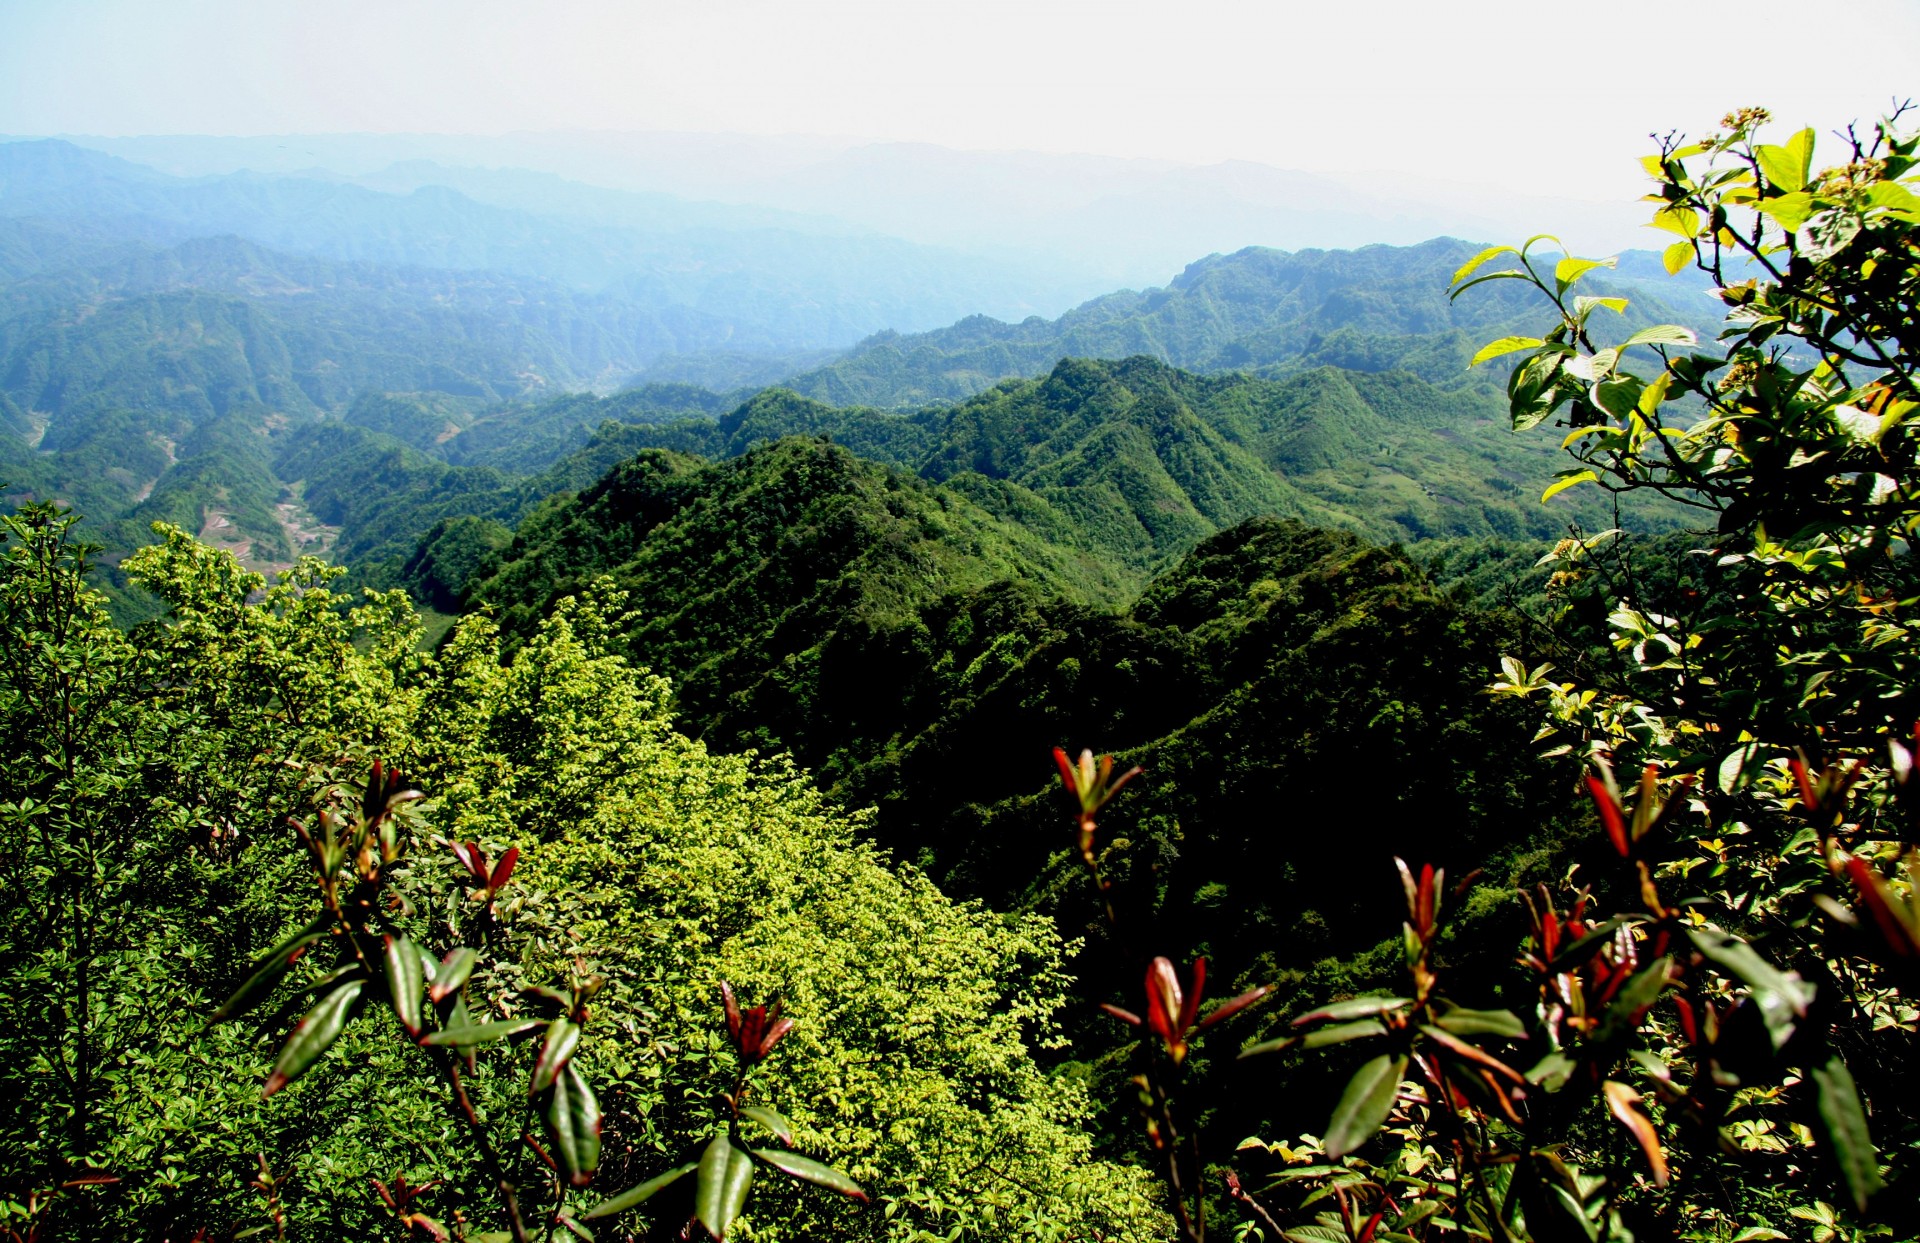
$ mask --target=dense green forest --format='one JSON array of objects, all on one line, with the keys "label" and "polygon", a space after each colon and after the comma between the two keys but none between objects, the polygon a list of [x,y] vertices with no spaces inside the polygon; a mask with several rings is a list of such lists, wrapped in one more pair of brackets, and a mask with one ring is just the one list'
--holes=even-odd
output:
[{"label": "dense green forest", "polygon": [[[1586,261],[1542,243],[1214,256],[1163,289],[1098,299],[1061,318],[879,338],[775,388],[729,392],[667,381],[567,394],[672,325],[609,320],[601,297],[545,278],[277,253],[237,239],[179,239],[197,221],[381,210],[409,248],[429,210],[246,177],[188,184],[51,148],[0,156],[57,165],[0,231],[0,464],[11,505],[0,526],[0,863],[0,1225],[25,1238],[813,1238],[1400,1242],[1913,1237],[1920,1121],[1903,1086],[1916,1032],[1914,569],[1916,140],[1885,124],[1816,176],[1811,130],[1767,143],[1754,110],[1649,159],[1673,245],[1658,260]],[[69,225],[17,218],[94,196]]]}]

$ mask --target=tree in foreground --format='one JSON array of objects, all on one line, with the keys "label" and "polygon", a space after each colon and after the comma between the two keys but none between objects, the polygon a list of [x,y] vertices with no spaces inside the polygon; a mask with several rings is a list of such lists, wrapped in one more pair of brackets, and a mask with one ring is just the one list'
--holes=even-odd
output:
[{"label": "tree in foreground", "polygon": [[[1812,130],[1766,143],[1764,111],[1746,108],[1697,143],[1669,138],[1647,162],[1670,272],[1697,263],[1729,310],[1718,344],[1702,348],[1686,327],[1657,326],[1612,339],[1602,329],[1626,300],[1578,293],[1581,278],[1613,261],[1540,256],[1550,237],[1484,251],[1455,274],[1454,296],[1491,281],[1525,281],[1553,311],[1543,335],[1492,341],[1473,362],[1519,354],[1507,387],[1516,431],[1557,419],[1576,462],[1549,487],[1660,493],[1711,518],[1682,608],[1657,612],[1611,532],[1576,532],[1544,560],[1560,599],[1591,577],[1616,598],[1608,623],[1617,662],[1568,681],[1509,657],[1492,692],[1539,702],[1546,753],[1581,758],[1597,831],[1562,882],[1524,895],[1532,927],[1505,1009],[1462,1006],[1446,991],[1444,917],[1473,879],[1449,891],[1443,873],[1402,864],[1406,988],[1395,995],[1352,997],[1297,1016],[1242,1056],[1332,1048],[1353,1065],[1331,1120],[1297,1144],[1248,1142],[1225,1184],[1248,1233],[1294,1240],[1852,1239],[1920,1230],[1919,1114],[1905,1079],[1913,1063],[1920,982],[1920,705],[1911,617],[1920,600],[1912,543],[1920,514],[1914,300],[1920,289],[1916,142],[1894,119],[1842,137],[1835,164],[1821,167]],[[1139,1082],[1148,1148],[1177,1152],[1168,1095],[1191,1038],[1204,963],[1186,984],[1163,957],[1148,966],[1145,1013],[1114,1012],[1153,1031],[1158,1050]],[[1114,792],[1109,763],[1088,757],[1062,774],[1075,802],[1076,846],[1105,894],[1092,813]],[[1181,1236],[1202,1238],[1199,1149],[1164,1158]]]}]

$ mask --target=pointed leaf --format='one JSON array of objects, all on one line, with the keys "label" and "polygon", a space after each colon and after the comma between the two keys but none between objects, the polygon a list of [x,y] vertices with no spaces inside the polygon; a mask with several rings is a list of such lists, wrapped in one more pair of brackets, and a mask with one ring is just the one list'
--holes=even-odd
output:
[{"label": "pointed leaf", "polygon": [[466,947],[458,947],[448,953],[435,973],[430,996],[436,1005],[466,984],[477,961],[477,951]]},{"label": "pointed leaf", "polygon": [[1865,1213],[1868,1199],[1882,1186],[1877,1153],[1872,1142],[1867,1120],[1853,1077],[1837,1054],[1811,1072],[1817,1095],[1818,1113],[1824,1138],[1856,1210]]},{"label": "pointed leaf", "polygon": [[550,1088],[563,1067],[568,1065],[581,1037],[581,1028],[565,1016],[552,1020],[543,1042],[532,1075],[529,1091],[530,1096]]},{"label": "pointed leaf", "polygon": [[449,844],[453,852],[461,863],[476,880],[483,884],[487,882],[488,872],[485,857],[477,843],[453,842]]},{"label": "pointed leaf", "polygon": [[1387,1029],[1378,1018],[1369,1018],[1317,1028],[1305,1036],[1302,1047],[1306,1049],[1314,1049],[1354,1040],[1384,1035]]},{"label": "pointed leaf", "polygon": [[1437,1025],[1456,1036],[1491,1035],[1523,1040],[1527,1034],[1524,1023],[1509,1010],[1476,1010],[1454,1007],[1436,1019]]},{"label": "pointed leaf", "polygon": [[486,882],[488,888],[497,891],[503,887],[511,876],[517,863],[520,853],[517,847],[510,847],[496,864]]},{"label": "pointed leaf", "polygon": [[1409,1060],[1404,1056],[1383,1054],[1363,1064],[1349,1081],[1336,1107],[1322,1144],[1329,1157],[1338,1159],[1356,1150],[1378,1131],[1390,1112]]},{"label": "pointed leaf", "polygon": [[1542,339],[1524,336],[1507,336],[1492,341],[1482,347],[1470,358],[1469,369],[1491,359],[1522,350],[1536,348],[1546,344]]},{"label": "pointed leaf", "polygon": [[404,936],[397,938],[390,935],[384,938],[385,950],[386,980],[391,1002],[397,1017],[409,1034],[417,1038],[422,1030],[422,999],[425,988],[425,975],[420,952],[411,940]]},{"label": "pointed leaf", "polygon": [[1697,345],[1697,334],[1687,328],[1676,325],[1657,325],[1634,332],[1618,347],[1622,350],[1635,345],[1668,344],[1683,345]]},{"label": "pointed leaf", "polygon": [[1282,1051],[1300,1043],[1301,1037],[1297,1035],[1289,1035],[1260,1042],[1244,1047],[1236,1057],[1242,1059]]},{"label": "pointed leaf", "polygon": [[1455,285],[1471,275],[1488,261],[1504,253],[1520,254],[1516,247],[1505,245],[1495,245],[1482,250],[1458,269],[1450,278],[1449,285]]},{"label": "pointed leaf", "polygon": [[1204,1030],[1261,1000],[1272,991],[1272,986],[1261,985],[1246,991],[1221,1004],[1200,1021],[1199,1028]]},{"label": "pointed leaf", "polygon": [[697,1168],[696,1164],[690,1163],[669,1170],[630,1189],[600,1202],[581,1215],[582,1220],[594,1219],[613,1215],[638,1206]]},{"label": "pointed leaf", "polygon": [[1361,997],[1333,1003],[1301,1015],[1291,1021],[1294,1026],[1300,1026],[1312,1022],[1326,1020],[1344,1020],[1386,1013],[1412,1004],[1409,999],[1390,996],[1386,997]]},{"label": "pointed leaf", "polygon": [[740,1112],[742,1116],[755,1122],[765,1128],[783,1143],[791,1145],[794,1141],[791,1125],[787,1121],[780,1113],[770,1107],[759,1105],[746,1105],[741,1108]]},{"label": "pointed leaf", "polygon": [[542,1025],[539,1019],[525,1018],[453,1026],[429,1033],[422,1043],[437,1046],[452,1046],[467,1048],[508,1038],[534,1030]]},{"label": "pointed leaf", "polygon": [[699,1161],[695,1194],[695,1213],[714,1239],[723,1241],[727,1230],[743,1209],[755,1173],[752,1155],[733,1146],[728,1135],[722,1132],[710,1143]]},{"label": "pointed leaf", "polygon": [[364,987],[365,980],[353,979],[338,985],[313,1007],[290,1035],[263,1089],[263,1098],[272,1096],[285,1086],[301,1077],[334,1042],[352,1016]]},{"label": "pointed leaf", "polygon": [[1682,241],[1668,245],[1662,252],[1663,266],[1669,275],[1676,275],[1693,261],[1695,254],[1693,243],[1689,241]]},{"label": "pointed leaf", "polygon": [[553,1082],[543,1114],[562,1172],[573,1187],[584,1187],[591,1181],[600,1159],[602,1116],[595,1094],[575,1063],[569,1060]]},{"label": "pointed leaf", "polygon": [[1480,1067],[1509,1079],[1516,1084],[1523,1084],[1526,1080],[1523,1074],[1470,1043],[1438,1027],[1423,1024],[1420,1029],[1429,1038],[1463,1059]]},{"label": "pointed leaf", "polygon": [[1558,290],[1563,293],[1587,273],[1595,269],[1605,267],[1610,268],[1616,266],[1617,259],[1593,260],[1570,257],[1561,260],[1556,264],[1554,276]]},{"label": "pointed leaf", "polygon": [[754,1155],[790,1175],[833,1190],[863,1203],[868,1202],[868,1193],[846,1175],[817,1161],[797,1154],[775,1150],[754,1149]]},{"label": "pointed leaf", "polygon": [[1598,476],[1593,470],[1578,470],[1558,479],[1544,490],[1541,497],[1543,503],[1564,491],[1584,482],[1597,482]]},{"label": "pointed leaf", "polygon": [[249,1011],[266,997],[307,947],[319,939],[332,922],[331,914],[324,911],[305,927],[261,957],[249,977],[219,1008],[210,1019],[210,1023],[216,1024],[232,1020]]},{"label": "pointed leaf", "polygon": [[1626,1129],[1640,1147],[1647,1160],[1657,1186],[1666,1187],[1668,1180],[1668,1167],[1658,1135],[1649,1117],[1637,1107],[1641,1095],[1628,1085],[1610,1080],[1603,1083],[1603,1090],[1609,1110]]}]

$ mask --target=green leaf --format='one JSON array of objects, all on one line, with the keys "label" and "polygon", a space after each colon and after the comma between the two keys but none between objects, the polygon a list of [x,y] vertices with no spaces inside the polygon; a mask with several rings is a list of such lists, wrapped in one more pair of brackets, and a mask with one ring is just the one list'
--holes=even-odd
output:
[{"label": "green leaf", "polygon": [[1479,285],[1496,280],[1520,280],[1535,284],[1534,278],[1524,271],[1499,271],[1473,278],[1450,292],[1449,297],[1450,301],[1456,299],[1461,294]]},{"label": "green leaf", "polygon": [[1595,269],[1605,267],[1610,268],[1616,266],[1617,259],[1592,260],[1568,257],[1559,261],[1556,265],[1554,274],[1558,292],[1563,293],[1587,273]]},{"label": "green leaf", "polygon": [[1747,943],[1712,925],[1688,933],[1696,950],[1720,969],[1748,986],[1759,1009],[1776,1051],[1782,1048],[1813,1001],[1814,987],[1795,973],[1782,971],[1766,961]]},{"label": "green leaf", "polygon": [[429,1033],[422,1043],[437,1046],[454,1046],[467,1048],[504,1039],[530,1031],[541,1026],[540,1019],[525,1018],[453,1026]]},{"label": "green leaf", "polygon": [[1323,1142],[1326,1153],[1336,1159],[1356,1150],[1377,1132],[1390,1112],[1408,1061],[1405,1055],[1382,1054],[1364,1064],[1349,1081],[1335,1109]]},{"label": "green leaf", "polygon": [[1618,348],[1623,351],[1634,345],[1673,344],[1680,345],[1697,345],[1697,336],[1691,329],[1671,324],[1650,327],[1634,333]]},{"label": "green leaf", "polygon": [[1669,275],[1677,274],[1691,263],[1695,257],[1693,243],[1686,241],[1672,243],[1662,251],[1663,266]]},{"label": "green leaf", "polygon": [[1589,396],[1593,403],[1615,419],[1625,421],[1638,412],[1640,400],[1647,386],[1637,377],[1629,374],[1614,374],[1593,384]]},{"label": "green leaf", "polygon": [[1470,368],[1488,360],[1521,350],[1536,348],[1546,343],[1540,338],[1521,336],[1509,336],[1497,339],[1482,347],[1471,359],[1469,363]]},{"label": "green leaf", "polygon": [[532,1074],[529,1090],[530,1095],[539,1093],[552,1086],[563,1067],[568,1065],[581,1037],[581,1027],[563,1015],[553,1020],[549,1026]]},{"label": "green leaf", "polygon": [[462,987],[467,981],[477,961],[477,951],[467,947],[459,947],[449,953],[435,973],[431,994],[432,1001],[437,1004]]},{"label": "green leaf", "polygon": [[1285,1050],[1299,1044],[1302,1038],[1297,1035],[1289,1035],[1255,1043],[1244,1047],[1237,1056],[1239,1060]]},{"label": "green leaf", "polygon": [[1449,285],[1457,285],[1494,257],[1504,253],[1519,254],[1518,248],[1506,245],[1496,245],[1484,249],[1456,271],[1450,279]]},{"label": "green leaf", "polygon": [[338,985],[321,999],[303,1018],[289,1037],[265,1085],[263,1098],[272,1096],[282,1088],[301,1077],[338,1037],[352,1016],[365,984],[365,980],[353,979]]},{"label": "green leaf", "polygon": [[1759,201],[1752,205],[1790,233],[1801,229],[1815,212],[1816,208],[1812,197],[1805,193],[1794,193]]},{"label": "green leaf", "polygon": [[596,1096],[574,1062],[568,1060],[553,1082],[543,1115],[562,1171],[572,1186],[583,1187],[591,1181],[600,1157],[602,1117]]},{"label": "green leaf", "polygon": [[1479,1010],[1453,1008],[1437,1018],[1436,1022],[1439,1027],[1457,1036],[1492,1035],[1522,1040],[1527,1034],[1525,1026],[1519,1018],[1508,1010]]},{"label": "green leaf", "polygon": [[746,1105],[741,1108],[740,1112],[743,1117],[752,1120],[766,1129],[783,1143],[790,1145],[794,1142],[791,1126],[781,1114],[770,1107],[759,1105]]},{"label": "green leaf", "polygon": [[600,1202],[581,1215],[583,1220],[610,1216],[638,1206],[697,1168],[696,1164],[689,1163],[667,1171],[632,1188]]},{"label": "green leaf", "polygon": [[1529,1082],[1538,1084],[1550,1092],[1556,1092],[1566,1085],[1579,1064],[1564,1051],[1555,1051],[1548,1054],[1526,1072],[1525,1077]]},{"label": "green leaf", "polygon": [[754,1174],[754,1163],[750,1154],[734,1146],[726,1133],[716,1136],[704,1152],[698,1164],[695,1204],[696,1216],[716,1240],[724,1240],[726,1231],[743,1209]]},{"label": "green leaf", "polygon": [[1384,1034],[1387,1028],[1377,1019],[1363,1019],[1354,1022],[1340,1023],[1316,1029],[1305,1036],[1303,1043],[1304,1049],[1316,1049],[1350,1041]]},{"label": "green leaf", "polygon": [[419,950],[409,938],[386,936],[385,941],[386,982],[392,1004],[397,1017],[409,1034],[417,1038],[422,1032],[422,999],[425,986],[425,974]]},{"label": "green leaf", "polygon": [[1644,1012],[1657,1001],[1669,982],[1670,960],[1664,955],[1643,968],[1626,982],[1608,1005],[1599,1028],[1594,1037],[1596,1043],[1605,1044],[1631,1032]]},{"label": "green leaf", "polygon": [[1879,1172],[1878,1156],[1872,1142],[1867,1120],[1853,1077],[1842,1060],[1835,1054],[1824,1065],[1813,1069],[1810,1076],[1816,1088],[1818,1113],[1824,1138],[1857,1211],[1864,1213],[1870,1197],[1884,1185]]},{"label": "green leaf", "polygon": [[1558,479],[1546,488],[1541,497],[1543,503],[1560,493],[1583,482],[1597,482],[1598,476],[1593,470],[1579,470]]},{"label": "green leaf", "polygon": [[1868,206],[1889,209],[1909,216],[1920,214],[1920,197],[1916,197],[1908,188],[1895,182],[1883,181],[1873,186],[1867,197]]},{"label": "green leaf", "polygon": [[868,1201],[868,1193],[848,1176],[822,1163],[794,1153],[764,1149],[754,1149],[754,1154],[771,1165],[794,1177],[825,1187],[864,1203]]},{"label": "green leaf", "polygon": [[1669,205],[1657,211],[1650,222],[1650,226],[1674,233],[1689,241],[1678,243],[1685,246],[1691,256],[1690,240],[1698,235],[1700,228],[1700,218],[1697,212],[1691,208],[1677,205]]},{"label": "green leaf", "polygon": [[277,946],[259,959],[249,977],[216,1011],[210,1019],[211,1025],[229,1021],[249,1011],[267,996],[299,957],[299,953],[321,937],[332,922],[331,913],[323,912],[304,928]]},{"label": "green leaf", "polygon": [[1650,417],[1656,412],[1659,405],[1666,400],[1672,377],[1672,372],[1664,371],[1642,390],[1636,405],[1638,412]]},{"label": "green leaf", "polygon": [[1329,1020],[1344,1020],[1388,1013],[1411,1004],[1410,999],[1394,996],[1374,996],[1357,998],[1332,1003],[1301,1015],[1292,1020],[1293,1026],[1301,1026],[1311,1022]]},{"label": "green leaf", "polygon": [[1575,298],[1575,315],[1584,321],[1593,309],[1602,308],[1611,310],[1618,314],[1624,314],[1630,304],[1629,298],[1613,296],[1583,296]]},{"label": "green leaf", "polygon": [[1808,183],[1815,140],[1813,129],[1802,129],[1784,146],[1761,144],[1755,148],[1755,155],[1761,171],[1769,183],[1783,191],[1792,192],[1803,190]]}]

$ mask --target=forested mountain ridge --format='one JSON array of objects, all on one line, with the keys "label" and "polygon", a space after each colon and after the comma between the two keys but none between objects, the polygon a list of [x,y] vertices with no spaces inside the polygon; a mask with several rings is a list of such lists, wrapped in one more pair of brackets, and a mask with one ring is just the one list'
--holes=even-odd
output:
[{"label": "forested mountain ridge", "polygon": [[[897,408],[966,398],[1004,379],[1044,374],[1062,357],[1119,358],[1141,354],[1193,371],[1245,371],[1271,376],[1328,365],[1363,371],[1407,370],[1449,386],[1463,381],[1471,355],[1486,339],[1526,325],[1525,295],[1495,287],[1485,297],[1456,302],[1447,298],[1448,277],[1481,246],[1447,237],[1412,246],[1371,245],[1348,251],[1281,251],[1257,246],[1195,261],[1163,288],[1112,293],[1083,304],[1051,321],[1036,317],[1009,324],[979,314],[942,329],[915,334],[878,333],[827,365],[790,378],[785,387],[830,402]],[[1696,277],[1666,278],[1631,251],[1617,277],[1589,281],[1595,293],[1631,296],[1627,321],[1636,327],[1663,322],[1698,323],[1713,318]]]},{"label": "forested mountain ridge", "polygon": [[[1599,498],[1576,496],[1538,504],[1538,480],[1551,469],[1552,446],[1511,436],[1500,401],[1476,389],[1445,389],[1404,373],[1371,374],[1328,367],[1271,380],[1242,374],[1195,375],[1143,356],[1116,361],[1067,359],[1038,379],[1009,381],[957,404],[904,413],[832,406],[779,389],[759,393],[721,419],[654,422],[628,432],[633,440],[722,459],[787,435],[827,436],[858,454],[972,491],[994,512],[1034,523],[1141,572],[1162,565],[1213,532],[1253,516],[1278,515],[1343,527],[1386,542],[1442,535],[1558,536],[1569,523],[1612,525],[1610,508]],[[1661,524],[1675,515],[1657,504],[1630,509],[1628,520]]]}]

